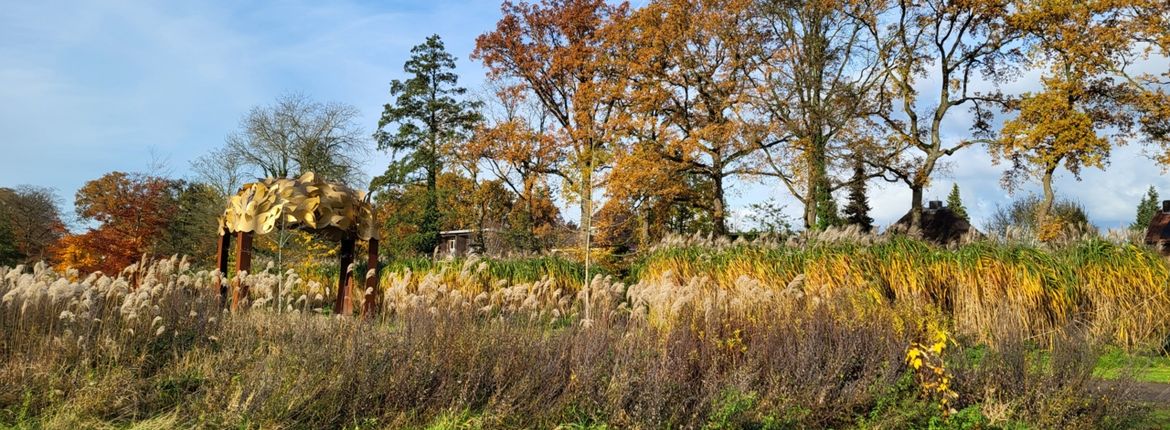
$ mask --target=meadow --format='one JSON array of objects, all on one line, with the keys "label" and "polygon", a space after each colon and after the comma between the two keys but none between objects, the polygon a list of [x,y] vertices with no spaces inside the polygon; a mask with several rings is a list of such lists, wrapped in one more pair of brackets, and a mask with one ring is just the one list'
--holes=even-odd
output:
[{"label": "meadow", "polygon": [[909,239],[833,231],[817,235],[735,242],[698,238],[673,238],[624,262],[609,264],[582,289],[583,266],[557,256],[387,263],[379,282],[385,299],[377,315],[333,316],[329,270],[283,271],[273,267],[243,276],[254,294],[247,310],[233,313],[221,309],[212,274],[177,257],[141,262],[117,274],[86,274],[39,265],[0,269],[0,426],[23,428],[727,428],[1159,428],[1167,407],[1134,387],[1164,381],[1170,310],[1170,265],[1156,253],[1121,240],[1079,239],[1059,246],[981,241],[945,248]]}]

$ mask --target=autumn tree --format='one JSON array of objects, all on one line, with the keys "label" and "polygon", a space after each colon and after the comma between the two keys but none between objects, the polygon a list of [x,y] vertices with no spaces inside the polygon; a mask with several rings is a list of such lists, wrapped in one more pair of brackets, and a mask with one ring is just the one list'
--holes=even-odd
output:
[{"label": "autumn tree", "polygon": [[1113,147],[1125,144],[1142,130],[1148,139],[1166,141],[1167,136],[1145,126],[1152,122],[1140,120],[1144,116],[1157,116],[1157,108],[1147,103],[1170,102],[1157,78],[1149,75],[1135,75],[1128,70],[1129,65],[1148,58],[1153,50],[1163,55],[1170,54],[1170,44],[1159,46],[1155,42],[1165,39],[1170,27],[1149,27],[1146,14],[1165,16],[1170,7],[1164,2],[1094,0],[1079,2],[1047,0],[1018,1],[1010,22],[1025,38],[1029,65],[1044,71],[1039,92],[1027,92],[1010,105],[1016,115],[1007,121],[996,139],[988,145],[996,161],[1009,160],[1011,165],[1003,181],[1010,190],[1029,178],[1039,178],[1043,192],[1037,215],[1043,231],[1047,231],[1047,216],[1055,199],[1052,183],[1057,169],[1064,168],[1079,180],[1081,170],[1086,167],[1104,168]]},{"label": "autumn tree", "polygon": [[440,217],[438,178],[454,144],[464,141],[479,121],[478,102],[464,99],[465,88],[458,86],[458,75],[454,72],[455,58],[446,51],[442,41],[438,35],[433,35],[412,49],[412,56],[404,65],[404,70],[410,77],[405,80],[392,80],[390,92],[392,102],[385,105],[375,136],[380,150],[389,150],[393,159],[385,172],[371,183],[372,190],[423,183],[425,190],[420,218],[413,220],[418,226],[418,231],[409,239],[418,253],[431,254],[439,241]]},{"label": "autumn tree", "polygon": [[[247,166],[247,173],[279,178],[297,177],[306,172],[312,172],[328,180],[357,184],[362,176],[359,159],[367,153],[367,142],[364,132],[357,124],[359,113],[355,107],[346,104],[317,102],[301,94],[288,94],[280,97],[271,105],[253,107],[242,119],[238,131],[228,134],[223,152],[214,156],[224,157],[225,172],[240,174],[239,166]],[[230,187],[236,185],[232,177],[223,177],[208,183],[219,184],[220,189],[235,193]],[[205,160],[209,166],[198,170],[219,178],[212,170],[217,163],[213,160]]]},{"label": "autumn tree", "polygon": [[[455,171],[443,171],[437,177],[437,205],[440,209],[437,224],[439,230],[452,230],[498,228],[506,223],[517,201],[497,180],[475,181]],[[399,187],[390,187],[375,195],[376,218],[383,222],[382,237],[417,237],[421,228],[417,223],[425,210],[427,191],[424,184],[415,183]],[[416,242],[400,241],[383,241],[382,252],[393,257],[405,257],[419,255]]]},{"label": "autumn tree", "polygon": [[552,133],[552,119],[545,108],[534,100],[523,87],[499,82],[492,82],[492,94],[487,96],[484,104],[485,120],[463,149],[464,157],[473,165],[484,164],[488,173],[514,194],[516,204],[509,218],[509,240],[519,248],[528,251],[539,251],[545,247],[559,216],[559,211],[553,203],[549,177],[554,168],[560,164],[563,153]]},{"label": "autumn tree", "polygon": [[[712,232],[715,228],[710,217],[713,198],[710,193],[713,189],[707,176],[693,173],[685,164],[664,157],[662,143],[655,133],[630,134],[628,142],[615,148],[613,169],[606,188],[608,209],[602,209],[607,220],[598,224],[599,232],[604,232],[611,242],[622,242],[645,247],[669,233],[686,234],[697,232]],[[634,234],[627,238],[619,238],[619,234]]]},{"label": "autumn tree", "polygon": [[94,227],[81,234],[66,237],[59,253],[61,265],[84,271],[100,270],[106,273],[115,273],[135,262],[143,255],[153,253],[157,244],[178,212],[176,197],[180,188],[176,181],[145,175],[112,172],[97,179],[89,181],[77,191],[75,206],[78,217],[83,221],[93,223]]},{"label": "autumn tree", "polygon": [[[26,263],[50,259],[59,241],[67,231],[58,209],[56,193],[51,189],[24,185],[13,188],[0,188],[0,223],[4,224],[0,227],[7,236],[10,249],[6,252],[12,263]],[[0,245],[0,254],[5,254],[4,245]]]},{"label": "autumn tree", "polygon": [[460,213],[456,218],[458,224],[454,229],[471,229],[470,245],[473,251],[482,252],[486,250],[488,237],[497,238],[500,231],[506,229],[508,214],[512,212],[514,203],[513,195],[505,188],[501,179],[484,178],[483,169],[480,158],[469,150],[465,141],[464,146],[454,151],[453,161],[457,167],[451,174],[459,179],[459,187],[439,187],[441,194],[450,194],[457,198],[457,203],[447,207],[443,214]]},{"label": "autumn tree", "polygon": [[594,240],[597,246],[613,249],[615,253],[625,253],[642,246],[646,245],[645,230],[649,228],[644,218],[640,218],[637,212],[638,207],[629,205],[627,201],[612,198],[606,200],[598,212],[595,221],[596,231]]},{"label": "autumn tree", "polygon": [[609,23],[627,14],[628,4],[611,5],[602,0],[543,0],[538,3],[514,3],[506,0],[501,7],[502,17],[494,30],[479,36],[472,57],[482,61],[493,79],[515,79],[536,97],[551,116],[556,127],[551,132],[564,153],[563,162],[552,171],[564,181],[567,199],[577,200],[580,204],[581,244],[588,244],[593,212],[593,192],[599,186],[598,171],[609,166],[609,153],[616,140],[617,118],[625,77],[611,60],[614,53]]},{"label": "autumn tree", "polygon": [[[652,151],[630,151],[648,155],[672,176],[688,175],[701,178],[701,184],[709,188],[692,196],[702,195],[703,199],[693,198],[687,203],[706,211],[716,235],[728,234],[727,192],[734,179],[756,173],[758,145],[744,129],[743,113],[748,111],[752,60],[759,55],[762,40],[751,24],[754,17],[751,0],[656,0],[633,12],[629,18],[615,25],[621,30],[613,32],[624,37],[623,68],[630,77],[629,95],[631,129],[638,133],[634,142],[648,145]],[[638,181],[626,183],[654,187],[658,185]]]},{"label": "autumn tree", "polygon": [[1154,216],[1158,213],[1160,204],[1159,199],[1159,195],[1154,187],[1150,186],[1146,194],[1138,204],[1136,211],[1135,221],[1128,227],[1132,230],[1146,230]]},{"label": "autumn tree", "polygon": [[[888,132],[888,154],[904,156],[872,159],[899,181],[907,185],[911,192],[910,225],[920,225],[923,205],[923,194],[944,159],[977,143],[988,141],[993,133],[993,110],[1003,106],[1003,97],[996,91],[975,91],[982,81],[999,82],[1012,76],[1013,67],[1018,58],[1018,34],[1007,21],[1010,14],[1009,0],[924,0],[896,2],[883,20],[871,26],[874,36],[891,43],[879,51],[882,84],[875,95],[881,107],[874,116]],[[961,108],[969,108],[974,118],[972,126],[973,138],[950,140],[943,133],[946,119]]]},{"label": "autumn tree", "polygon": [[[866,117],[876,109],[872,93],[883,81],[884,69],[879,57],[887,47],[884,36],[872,31],[886,6],[883,1],[826,0],[820,1],[758,0],[755,7],[758,18],[754,22],[764,37],[762,55],[755,60],[753,75],[754,105],[761,116],[754,141],[763,152],[767,168],[760,173],[777,178],[803,206],[803,225],[809,228],[834,224],[832,192],[850,183],[848,179],[834,179],[834,170],[849,172],[851,167],[846,162],[855,153],[869,152],[864,145],[872,141],[864,134]],[[871,177],[877,173],[867,167],[866,176]]]}]

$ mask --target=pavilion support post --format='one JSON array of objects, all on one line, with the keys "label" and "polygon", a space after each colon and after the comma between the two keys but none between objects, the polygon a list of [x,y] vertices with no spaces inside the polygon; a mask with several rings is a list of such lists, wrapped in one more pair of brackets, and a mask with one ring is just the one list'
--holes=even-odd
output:
[{"label": "pavilion support post", "polygon": [[228,285],[224,282],[228,269],[230,253],[231,239],[231,233],[225,229],[221,232],[218,242],[217,259],[217,273],[215,277],[215,288],[218,292],[220,297],[220,304],[221,308],[226,306],[228,294]]},{"label": "pavilion support post", "polygon": [[354,261],[355,247],[355,239],[348,238],[341,240],[341,244],[339,256],[339,275],[337,295],[334,307],[335,312],[342,315],[352,315],[351,287],[352,273],[349,268]]},{"label": "pavilion support post", "polygon": [[249,290],[248,286],[241,276],[243,273],[251,271],[252,244],[253,232],[239,232],[237,235],[237,263],[236,270],[237,279],[234,286],[235,286],[232,304],[232,311],[239,310],[242,303],[248,299]]},{"label": "pavilion support post", "polygon": [[372,238],[368,240],[367,271],[365,275],[365,292],[362,313],[364,317],[371,317],[377,314],[381,306],[381,294],[378,283],[379,279],[378,254],[378,247],[379,243],[378,239]]}]

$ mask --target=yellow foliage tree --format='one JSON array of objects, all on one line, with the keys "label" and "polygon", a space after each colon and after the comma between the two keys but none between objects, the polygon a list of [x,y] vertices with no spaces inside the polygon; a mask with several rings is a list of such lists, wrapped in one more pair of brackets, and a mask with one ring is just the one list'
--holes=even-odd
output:
[{"label": "yellow foliage tree", "polygon": [[1019,113],[1004,124],[999,136],[988,145],[996,162],[1009,160],[1013,166],[1005,175],[1005,185],[1010,189],[1027,177],[1039,177],[1043,188],[1043,199],[1036,212],[1040,231],[1056,231],[1047,217],[1054,200],[1052,181],[1057,168],[1063,167],[1079,179],[1082,167],[1105,168],[1112,147],[1124,144],[1141,128],[1151,140],[1166,141],[1166,136],[1157,132],[1157,125],[1166,121],[1164,105],[1170,100],[1155,77],[1145,74],[1132,75],[1126,68],[1157,50],[1163,55],[1168,54],[1166,41],[1170,28],[1153,24],[1150,17],[1162,17],[1163,24],[1170,8],[1170,3],[1141,0],[1020,0],[1008,22],[1025,36],[1029,63],[1045,71],[1041,91],[1025,94],[1009,105]]}]

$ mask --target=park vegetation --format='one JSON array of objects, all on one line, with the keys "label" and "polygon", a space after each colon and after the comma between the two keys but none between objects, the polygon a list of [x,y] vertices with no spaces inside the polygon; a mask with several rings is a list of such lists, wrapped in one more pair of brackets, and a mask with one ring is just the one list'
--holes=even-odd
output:
[{"label": "park vegetation", "polygon": [[[439,35],[413,48],[372,132],[362,127],[356,107],[291,92],[246,113],[221,147],[192,162],[188,179],[162,172],[110,172],[78,189],[72,214],[61,213],[54,191],[30,186],[0,189],[0,427],[456,428],[1120,428],[1148,425],[1151,405],[1129,383],[1143,377],[1121,362],[1164,360],[1170,349],[1170,262],[1142,242],[1144,229],[1160,210],[1156,189],[1147,191],[1128,230],[1099,232],[1080,203],[1060,198],[1052,186],[1055,174],[1107,167],[1110,150],[1122,144],[1142,145],[1165,166],[1170,157],[1170,73],[1151,66],[1170,57],[1170,6],[1163,0],[816,0],[652,0],[639,6],[601,0],[504,1],[500,20],[476,39],[471,57],[489,73],[484,88],[466,90]],[[223,309],[214,271],[217,220],[230,196],[256,177],[299,177],[306,172],[370,192],[382,234],[376,313],[335,316],[336,248],[312,233],[284,229],[255,240],[256,273],[227,273],[230,282],[249,284],[251,295],[236,313]],[[926,195],[951,160],[981,149],[1006,168],[1001,183],[1012,193],[1035,181],[1043,193],[1019,196],[957,242],[931,243],[919,237]],[[869,187],[879,181],[909,188],[908,229],[884,229],[870,216]],[[773,185],[801,206],[793,220],[774,199],[752,204],[747,226],[734,219],[727,199],[747,180]],[[437,260],[436,246],[444,230],[472,230],[472,256]],[[391,154],[383,173],[367,179],[359,164],[374,150]],[[972,221],[956,183],[946,205],[960,219]],[[972,123],[964,137],[945,129],[964,117]]]}]

